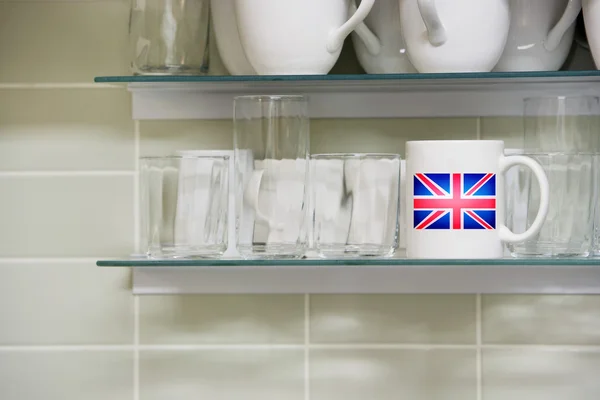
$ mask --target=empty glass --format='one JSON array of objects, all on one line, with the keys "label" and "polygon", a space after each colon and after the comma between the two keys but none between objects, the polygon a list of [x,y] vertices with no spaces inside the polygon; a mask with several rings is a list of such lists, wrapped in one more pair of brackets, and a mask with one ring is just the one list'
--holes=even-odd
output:
[{"label": "empty glass", "polygon": [[141,230],[143,251],[151,258],[174,258],[219,257],[227,250],[228,192],[229,156],[172,156],[170,157],[145,157],[140,160]]},{"label": "empty glass", "polygon": [[[550,97],[525,99],[524,132],[524,154],[536,160],[543,168],[548,178],[550,189],[550,200],[547,218],[540,232],[535,238],[522,243],[508,245],[511,253],[514,257],[588,256],[592,249],[595,212],[597,198],[595,160],[600,138],[597,131],[600,108],[598,98],[594,97]],[[509,212],[509,227],[516,232],[522,231],[533,221],[539,201],[539,191],[536,185],[531,184],[532,177],[530,171],[520,170],[512,187],[509,203],[513,208]]]},{"label": "empty glass", "polygon": [[311,156],[311,205],[313,216],[313,237],[315,249],[321,257],[391,256],[398,247],[399,215],[400,156],[395,154],[321,154]]},{"label": "empty glass", "polygon": [[236,217],[237,249],[243,258],[298,258],[303,256],[307,247],[307,197],[309,138],[309,123],[307,107],[307,99],[303,96],[244,96],[235,98],[234,107],[234,141],[236,173]]},{"label": "empty glass", "polygon": [[131,68],[133,73],[146,75],[203,74],[208,72],[209,14],[209,0],[132,0],[129,31],[130,38]]}]

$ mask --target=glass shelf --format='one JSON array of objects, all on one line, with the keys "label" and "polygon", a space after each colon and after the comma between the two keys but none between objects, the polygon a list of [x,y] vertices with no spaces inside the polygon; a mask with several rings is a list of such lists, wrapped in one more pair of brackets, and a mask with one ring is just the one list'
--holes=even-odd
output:
[{"label": "glass shelf", "polygon": [[104,267],[184,267],[188,268],[197,267],[292,267],[313,266],[362,267],[375,266],[402,267],[419,266],[500,266],[513,267],[534,266],[569,266],[573,265],[594,267],[598,267],[598,271],[600,275],[600,258],[514,258],[492,259],[418,259],[384,258],[344,259],[322,259],[318,258],[304,259],[274,259],[256,260],[234,259],[160,259],[133,258],[118,260],[102,260],[97,262],[97,266]]},{"label": "glass shelf", "polygon": [[118,260],[104,260],[96,262],[99,267],[133,267],[133,293],[138,294],[203,294],[318,293],[543,293],[600,294],[600,258],[470,259],[435,260],[392,258],[345,259],[255,260],[230,259],[158,260],[133,258]]},{"label": "glass shelf", "polygon": [[132,117],[139,120],[158,119],[231,119],[233,99],[237,95],[258,94],[304,94],[310,97],[309,112],[311,118],[406,118],[506,116],[522,116],[522,102],[525,97],[564,95],[600,95],[600,71],[503,72],[493,73],[396,74],[240,76],[128,76],[96,77],[95,82],[107,84],[125,84],[132,93]]},{"label": "glass shelf", "polygon": [[514,72],[466,73],[400,74],[362,74],[346,75],[342,74],[328,75],[292,75],[260,76],[256,75],[246,76],[171,75],[161,76],[104,76],[95,78],[95,82],[100,83],[162,83],[197,82],[298,82],[317,81],[321,82],[358,81],[387,81],[391,80],[404,81],[435,80],[495,80],[502,79],[507,80],[545,78],[591,78],[600,77],[600,71],[595,70],[591,71],[548,71]]}]

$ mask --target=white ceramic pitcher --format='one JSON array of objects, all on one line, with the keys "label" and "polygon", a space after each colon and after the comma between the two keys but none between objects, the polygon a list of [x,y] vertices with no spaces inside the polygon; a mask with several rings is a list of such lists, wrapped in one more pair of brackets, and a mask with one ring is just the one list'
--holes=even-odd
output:
[{"label": "white ceramic pitcher", "polygon": [[596,67],[600,69],[600,0],[583,0],[583,11],[585,23],[587,37],[590,49],[594,59]]},{"label": "white ceramic pitcher", "polygon": [[[404,40],[401,34],[399,4],[398,0],[377,0],[363,24],[359,25],[352,35],[353,42],[357,57],[364,70],[369,74],[390,73],[413,73],[417,72],[408,57]],[[356,9],[356,4],[350,3],[354,13]],[[365,30],[364,24],[369,28]],[[360,5],[360,0],[355,1]]]},{"label": "white ceramic pitcher", "polygon": [[[361,24],[371,10],[375,0],[363,0],[357,12],[350,16],[350,0],[235,0],[238,27],[243,48],[249,61],[259,75],[324,74],[329,72],[339,57],[345,38]],[[370,37],[365,37],[366,42],[375,46]]]},{"label": "white ceramic pitcher", "polygon": [[496,71],[555,71],[560,69],[568,56],[573,40],[576,19],[582,7],[581,0],[510,0],[511,22],[508,40],[502,56],[494,69]]},{"label": "white ceramic pitcher", "polygon": [[400,8],[401,27],[410,60],[417,70],[422,73],[469,72],[488,72],[492,70],[502,54],[507,40],[510,24],[509,0],[399,0]]},{"label": "white ceramic pitcher", "polygon": [[211,13],[217,47],[223,63],[231,75],[257,75],[247,58],[241,43],[235,12],[235,0],[218,0],[211,3]]}]

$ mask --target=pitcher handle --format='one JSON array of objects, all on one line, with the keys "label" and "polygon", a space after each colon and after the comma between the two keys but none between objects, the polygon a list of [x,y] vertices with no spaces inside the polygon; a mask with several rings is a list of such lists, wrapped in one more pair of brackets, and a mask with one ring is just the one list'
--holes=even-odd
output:
[{"label": "pitcher handle", "polygon": [[569,0],[565,10],[561,18],[550,31],[544,43],[544,46],[547,51],[554,51],[559,45],[562,40],[565,33],[575,21],[579,14],[582,8],[582,0]]},{"label": "pitcher handle", "polygon": [[503,224],[498,225],[500,240],[509,243],[516,243],[526,241],[535,235],[540,231],[548,213],[549,205],[549,185],[547,177],[541,165],[529,157],[517,155],[512,156],[502,156],[500,162],[500,170],[503,174],[510,168],[514,166],[521,165],[531,169],[538,183],[540,191],[540,201],[537,215],[529,228],[524,233],[516,234],[512,232]]},{"label": "pitcher handle", "polygon": [[[355,32],[364,44],[368,52],[373,56],[377,56],[381,51],[381,44],[380,40],[369,28],[364,22],[362,22],[356,26]],[[357,11],[356,0],[350,0],[350,16],[354,15]]]},{"label": "pitcher handle", "polygon": [[[330,33],[327,43],[327,52],[334,53],[341,49],[346,38],[353,31],[363,22],[373,7],[375,0],[362,0],[360,5],[354,14],[350,18],[350,19],[339,28]],[[361,28],[363,34],[365,29]],[[351,0],[352,3],[354,0]]]},{"label": "pitcher handle", "polygon": [[434,46],[439,46],[444,44],[447,40],[447,35],[446,30],[440,18],[435,5],[435,0],[417,0],[417,4],[422,18],[428,32],[428,41]]}]

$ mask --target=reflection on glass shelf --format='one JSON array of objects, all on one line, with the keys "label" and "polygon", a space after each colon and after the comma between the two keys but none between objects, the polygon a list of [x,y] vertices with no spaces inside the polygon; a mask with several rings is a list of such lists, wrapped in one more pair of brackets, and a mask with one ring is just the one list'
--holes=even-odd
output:
[{"label": "reflection on glass shelf", "polygon": [[295,260],[285,259],[254,260],[234,259],[163,259],[132,258],[119,260],[103,260],[96,262],[99,267],[241,267],[310,266],[397,266],[473,266],[481,265],[500,266],[564,266],[575,265],[600,267],[600,258],[515,258],[493,259],[420,259],[386,258],[342,259],[312,259],[308,258]]},{"label": "reflection on glass shelf", "polygon": [[305,81],[325,81],[329,82],[342,81],[378,81],[401,80],[406,81],[443,79],[448,80],[465,79],[482,79],[486,80],[540,78],[595,78],[600,77],[600,71],[595,70],[591,71],[550,71],[516,72],[467,73],[407,74],[366,74],[344,75],[303,75],[251,76],[205,76],[183,75],[161,76],[113,76],[95,77],[95,83],[148,83],[169,82],[173,83],[180,82],[270,82],[279,81],[288,82]]}]

